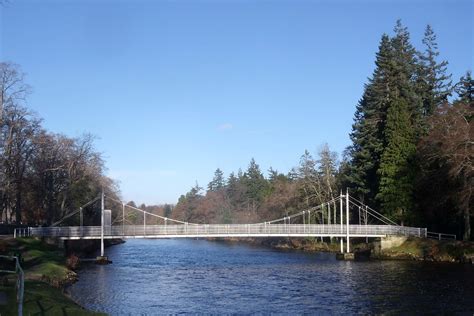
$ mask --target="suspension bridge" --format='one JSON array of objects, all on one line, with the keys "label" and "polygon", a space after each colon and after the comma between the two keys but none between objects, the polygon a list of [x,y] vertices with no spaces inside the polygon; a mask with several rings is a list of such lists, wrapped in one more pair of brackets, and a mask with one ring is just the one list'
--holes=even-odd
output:
[{"label": "suspension bridge", "polygon": [[[104,257],[104,239],[157,238],[213,238],[250,237],[254,238],[283,237],[324,237],[339,238],[342,254],[344,250],[344,239],[346,244],[345,251],[350,252],[350,238],[380,238],[390,236],[403,236],[428,237],[429,233],[426,228],[401,226],[393,221],[350,195],[341,193],[340,195],[325,203],[290,215],[268,221],[250,224],[204,224],[181,221],[152,213],[127,204],[103,193],[77,210],[70,213],[49,227],[38,227],[20,228],[15,230],[15,237],[51,237],[66,240],[101,239],[101,257]],[[101,226],[84,226],[84,209],[89,206],[100,201],[101,207]],[[105,208],[106,199],[110,205],[115,205],[114,211]],[[142,216],[142,223],[136,224],[138,218]],[[155,219],[154,223],[150,224],[150,218]],[[113,212],[116,218],[111,220]],[[134,223],[130,222],[133,216]]]}]

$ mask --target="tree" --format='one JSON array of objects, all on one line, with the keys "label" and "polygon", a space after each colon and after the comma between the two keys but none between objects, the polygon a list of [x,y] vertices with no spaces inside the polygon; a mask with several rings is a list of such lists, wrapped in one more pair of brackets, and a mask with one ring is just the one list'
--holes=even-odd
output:
[{"label": "tree", "polygon": [[418,93],[421,95],[423,104],[423,115],[426,117],[432,115],[436,108],[448,101],[448,97],[452,94],[452,87],[451,74],[447,74],[447,68],[448,62],[446,61],[436,62],[439,55],[438,46],[436,39],[436,35],[430,25],[427,25],[422,42],[424,43],[425,49],[423,53],[418,53],[419,61],[419,68],[417,87]]},{"label": "tree", "polygon": [[[389,97],[390,101],[401,100],[407,104],[410,115],[411,124],[415,134],[415,139],[419,139],[420,136],[424,134],[424,112],[422,98],[417,92],[417,87],[416,83],[417,77],[417,72],[419,65],[417,58],[418,53],[410,42],[410,35],[407,28],[401,24],[401,20],[398,20],[394,29],[395,35],[391,41],[393,52],[393,59],[390,64],[390,68],[389,80],[392,87]],[[386,139],[384,143],[386,145],[388,143]]]},{"label": "tree", "polygon": [[474,80],[471,75],[471,71],[467,71],[465,75],[461,77],[459,82],[456,84],[455,89],[458,95],[458,99],[457,102],[468,104],[472,107],[474,107]]},{"label": "tree", "polygon": [[324,198],[326,201],[334,198],[336,189],[336,183],[337,161],[337,153],[330,150],[329,146],[326,142],[318,152],[319,158],[317,161],[319,178],[321,182],[321,186],[324,192]]},{"label": "tree", "polygon": [[14,210],[17,222],[21,222],[21,204],[22,198],[21,193],[23,186],[23,176],[26,170],[26,164],[30,154],[30,143],[28,137],[31,131],[35,129],[39,123],[37,120],[33,120],[32,115],[22,106],[29,92],[30,88],[24,81],[24,75],[20,70],[18,65],[6,62],[0,62],[0,174],[0,193],[2,212],[8,221],[8,212]]},{"label": "tree", "polygon": [[208,191],[218,191],[223,189],[225,185],[224,174],[219,168],[217,168],[214,174],[213,180],[208,184]]},{"label": "tree", "polygon": [[66,181],[67,175],[63,167],[65,164],[67,150],[61,136],[48,134],[45,130],[39,132],[35,139],[35,150],[32,158],[31,165],[32,173],[29,180],[32,193],[32,202],[37,210],[42,214],[41,218],[49,225],[52,224],[59,215],[58,208],[58,197],[66,187]]},{"label": "tree", "polygon": [[414,175],[412,166],[416,149],[414,141],[413,129],[411,125],[410,116],[407,102],[402,99],[393,102],[388,112],[386,129],[387,147],[382,155],[380,166],[378,173],[380,176],[380,188],[377,197],[381,203],[384,213],[397,219],[403,221],[410,219],[410,214],[406,214],[413,209],[413,185]]},{"label": "tree", "polygon": [[410,43],[408,30],[398,20],[395,29],[395,36],[392,40],[393,60],[389,65],[388,70],[387,83],[391,86],[387,95],[387,103],[386,120],[382,135],[384,147],[380,160],[380,166],[376,173],[380,176],[379,188],[376,198],[381,203],[383,212],[390,216],[394,216],[402,222],[413,219],[413,200],[414,190],[413,183],[415,170],[414,159],[417,138],[422,134],[422,117],[423,113],[421,99],[417,96],[415,86],[416,52]]},{"label": "tree", "polygon": [[277,170],[270,167],[268,171],[268,182],[269,180],[270,184],[274,184],[275,182],[280,181],[286,182],[290,181],[289,177],[288,177],[284,174],[281,173]]},{"label": "tree", "polygon": [[4,110],[4,118],[1,133],[3,141],[2,170],[3,180],[2,201],[3,209],[12,211],[15,215],[15,223],[22,223],[22,204],[24,197],[24,186],[27,168],[35,148],[34,147],[33,138],[39,129],[40,121],[33,116],[26,108],[13,104],[7,104]]},{"label": "tree", "polygon": [[316,204],[321,204],[323,199],[321,184],[319,180],[319,176],[316,167],[316,162],[308,150],[305,150],[304,154],[301,156],[299,165],[297,173],[298,173],[298,185],[300,193],[300,197],[305,207],[313,206]]},{"label": "tree", "polygon": [[163,216],[169,218],[171,216],[172,210],[173,210],[172,205],[168,204],[166,204],[164,205]]},{"label": "tree", "polygon": [[176,206],[173,211],[173,216],[179,219],[187,222],[198,221],[199,217],[196,211],[198,207],[200,202],[203,197],[200,192],[204,189],[196,182],[195,186],[192,187],[189,192],[179,198],[178,204]]},{"label": "tree", "polygon": [[0,125],[2,124],[4,108],[8,105],[23,105],[30,91],[30,87],[24,82],[24,75],[21,71],[18,65],[12,63],[6,62],[0,62]]},{"label": "tree", "polygon": [[246,171],[243,177],[243,182],[246,190],[245,195],[247,199],[247,209],[255,212],[258,206],[262,201],[265,195],[267,187],[267,182],[262,173],[258,164],[256,163],[254,158],[252,158]]},{"label": "tree", "polygon": [[347,150],[348,162],[346,169],[347,172],[344,178],[344,183],[348,183],[356,195],[362,200],[370,204],[375,204],[375,195],[378,190],[379,178],[377,174],[384,145],[383,132],[386,122],[386,112],[388,107],[389,97],[392,88],[388,80],[393,57],[392,46],[389,36],[384,34],[381,39],[375,62],[376,66],[373,74],[365,88],[363,96],[357,105],[351,132],[350,136],[352,144]]},{"label": "tree", "polygon": [[29,92],[29,87],[24,81],[24,75],[16,64],[1,62],[0,67],[0,214],[4,221],[19,223],[50,224],[95,197],[103,189],[110,196],[116,196],[117,190],[114,182],[104,175],[104,166],[100,154],[93,149],[93,137],[89,135],[77,138],[70,138],[63,135],[50,134],[41,127],[41,120],[24,106]]},{"label": "tree", "polygon": [[[446,200],[449,200],[454,209],[460,213],[463,225],[462,229],[464,241],[472,237],[471,225],[473,198],[472,192],[474,185],[474,168],[473,164],[474,156],[473,130],[471,123],[474,112],[474,108],[467,103],[458,102],[451,106],[447,103],[438,109],[429,121],[429,132],[420,143],[420,155],[426,169],[426,177],[430,176],[430,181],[443,184],[442,195],[445,201],[437,207],[447,206]],[[432,193],[425,197],[425,201],[433,199],[438,202],[441,197]]]}]

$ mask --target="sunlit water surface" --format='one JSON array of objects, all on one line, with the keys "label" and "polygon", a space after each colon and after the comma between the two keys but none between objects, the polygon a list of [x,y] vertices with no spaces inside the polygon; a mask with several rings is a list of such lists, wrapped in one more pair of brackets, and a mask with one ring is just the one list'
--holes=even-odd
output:
[{"label": "sunlit water surface", "polygon": [[311,254],[298,252],[283,252],[261,247],[201,240],[168,239],[164,240],[129,240],[124,244],[107,248],[107,254],[114,264],[105,266],[86,264],[79,273],[79,281],[69,288],[72,297],[79,303],[89,309],[117,315],[197,313],[214,314],[235,313],[242,314],[257,313],[262,314],[365,313],[455,313],[472,314],[474,310],[474,267],[467,265],[393,261],[348,262],[336,260],[334,254],[324,253]]}]

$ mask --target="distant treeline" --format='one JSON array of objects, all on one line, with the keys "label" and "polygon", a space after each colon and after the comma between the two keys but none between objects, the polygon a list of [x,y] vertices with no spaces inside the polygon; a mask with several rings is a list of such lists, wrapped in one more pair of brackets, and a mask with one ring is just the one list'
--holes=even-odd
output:
[{"label": "distant treeline", "polygon": [[[31,88],[24,82],[24,76],[17,65],[6,62],[0,62],[0,213],[0,219],[3,224],[11,223],[37,225],[48,225],[63,217],[67,213],[78,208],[98,195],[102,188],[112,195],[116,190],[114,183],[104,175],[104,163],[100,154],[93,148],[93,136],[87,135],[76,138],[71,138],[64,135],[51,133],[44,129],[39,118],[26,107],[26,100]],[[85,212],[90,212],[86,218],[92,217],[92,209],[87,208]]]},{"label": "distant treeline", "polygon": [[439,61],[439,53],[435,34],[431,27],[427,26],[422,43],[422,49],[418,50],[412,45],[407,28],[397,21],[393,36],[382,35],[375,62],[376,66],[357,105],[350,137],[353,143],[346,149],[340,162],[327,144],[322,147],[315,160],[307,150],[302,156],[298,166],[285,175],[270,168],[268,177],[264,176],[257,163],[253,159],[246,170],[231,174],[226,178],[221,170],[217,169],[204,194],[197,184],[187,193],[181,196],[171,216],[184,221],[214,223],[245,223],[272,219],[328,201],[345,188],[364,202],[404,225],[420,225],[435,231],[455,233],[466,239],[472,238],[471,231],[474,171],[472,163],[474,156],[472,120],[474,105],[473,80],[469,71],[454,85],[447,69],[448,61]]}]

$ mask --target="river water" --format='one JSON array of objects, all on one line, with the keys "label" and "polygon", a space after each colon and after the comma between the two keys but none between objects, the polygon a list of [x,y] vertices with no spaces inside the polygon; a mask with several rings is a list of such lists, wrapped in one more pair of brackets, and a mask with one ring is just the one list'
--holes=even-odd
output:
[{"label": "river water", "polygon": [[374,261],[356,262],[336,261],[334,254],[320,253],[285,252],[242,244],[183,239],[161,240],[129,240],[124,244],[107,248],[106,252],[113,264],[105,266],[90,264],[84,266],[79,273],[79,281],[70,287],[70,294],[77,302],[89,309],[108,313],[112,315],[197,314],[254,314],[285,314],[400,313],[457,313],[473,315],[474,310],[474,267],[469,265],[445,264],[399,261]]}]

